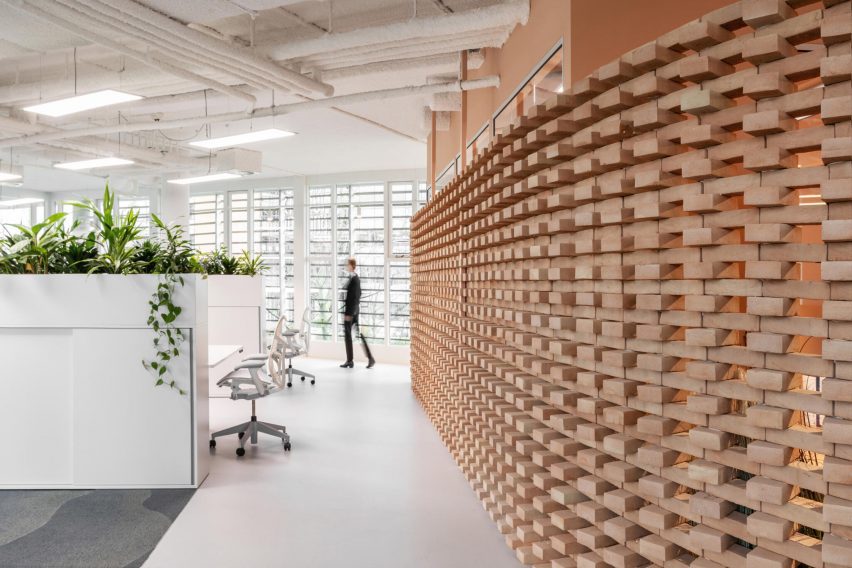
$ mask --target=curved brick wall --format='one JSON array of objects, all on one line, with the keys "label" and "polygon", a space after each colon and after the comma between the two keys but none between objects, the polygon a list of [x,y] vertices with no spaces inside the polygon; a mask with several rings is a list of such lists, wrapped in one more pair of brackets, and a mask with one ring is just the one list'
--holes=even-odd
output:
[{"label": "curved brick wall", "polygon": [[852,14],[849,1],[753,0],[731,4],[624,55],[511,125],[412,220],[412,366],[414,390],[479,497],[523,564],[552,567],[720,566],[758,568],[852,566],[852,94],[850,85]]}]

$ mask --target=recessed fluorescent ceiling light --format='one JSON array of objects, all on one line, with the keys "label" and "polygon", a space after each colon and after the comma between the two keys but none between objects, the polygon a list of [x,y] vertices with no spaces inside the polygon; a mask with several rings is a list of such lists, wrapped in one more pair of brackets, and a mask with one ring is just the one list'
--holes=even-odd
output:
[{"label": "recessed fluorescent ceiling light", "polygon": [[4,200],[0,200],[0,207],[12,207],[35,204],[36,203],[42,203],[44,200],[37,198],[17,198],[19,199]]},{"label": "recessed fluorescent ceiling light", "polygon": [[168,183],[183,185],[216,181],[243,177],[239,175],[231,173],[219,173],[217,174],[213,174],[188,178],[182,178],[167,180]]},{"label": "recessed fluorescent ceiling light", "polygon": [[296,133],[273,128],[264,130],[230,136],[192,142],[189,145],[210,149],[215,149],[281,138],[292,136]]},{"label": "recessed fluorescent ceiling light", "polygon": [[113,90],[103,90],[84,95],[76,96],[36,105],[26,107],[22,110],[54,117],[59,117],[83,111],[141,99],[143,97]]},{"label": "recessed fluorescent ceiling light", "polygon": [[108,158],[102,158],[87,160],[61,163],[53,165],[55,168],[71,170],[81,170],[105,167],[117,166],[133,164],[135,161],[118,158],[110,157]]},{"label": "recessed fluorescent ceiling light", "polygon": [[19,180],[23,176],[16,174],[4,172],[0,172],[0,182],[5,181]]}]

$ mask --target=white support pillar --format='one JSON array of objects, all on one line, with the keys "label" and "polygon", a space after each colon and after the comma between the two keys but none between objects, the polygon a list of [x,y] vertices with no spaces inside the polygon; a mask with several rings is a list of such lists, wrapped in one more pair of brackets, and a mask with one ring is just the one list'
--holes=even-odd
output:
[{"label": "white support pillar", "polygon": [[305,176],[293,180],[294,197],[294,285],[294,315],[296,322],[300,322],[305,309],[309,305],[308,298],[309,292],[308,288],[307,245],[307,220],[308,190]]},{"label": "white support pillar", "polygon": [[189,230],[190,198],[190,185],[184,185],[168,184],[164,181],[161,185],[159,195],[159,205],[160,217],[167,225],[180,224],[188,234]]}]

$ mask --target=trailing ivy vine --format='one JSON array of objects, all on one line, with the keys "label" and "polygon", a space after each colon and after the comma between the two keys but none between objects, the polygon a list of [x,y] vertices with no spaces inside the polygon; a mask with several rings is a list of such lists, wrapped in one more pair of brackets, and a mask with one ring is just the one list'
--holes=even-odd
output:
[{"label": "trailing ivy vine", "polygon": [[185,334],[181,329],[173,325],[182,311],[181,307],[174,304],[173,298],[177,285],[184,286],[184,280],[182,276],[171,273],[161,275],[156,291],[149,302],[150,311],[147,323],[153,330],[155,335],[153,341],[155,352],[153,359],[142,361],[143,366],[155,376],[155,386],[167,386],[178,391],[182,396],[187,392],[177,384],[171,368],[171,361],[181,355],[181,346],[185,339]]},{"label": "trailing ivy vine", "polygon": [[160,275],[157,288],[149,302],[149,316],[147,322],[154,332],[153,345],[155,349],[154,359],[142,361],[143,366],[154,375],[155,386],[167,386],[178,391],[182,396],[187,392],[178,385],[171,368],[171,362],[181,355],[181,346],[186,338],[184,332],[174,324],[183,309],[174,302],[175,291],[178,285],[183,287],[185,283],[182,273],[190,272],[194,260],[192,247],[184,235],[183,230],[179,225],[168,226],[154,214],[151,218],[160,231],[162,241],[159,245],[156,257],[159,265],[157,268]]}]

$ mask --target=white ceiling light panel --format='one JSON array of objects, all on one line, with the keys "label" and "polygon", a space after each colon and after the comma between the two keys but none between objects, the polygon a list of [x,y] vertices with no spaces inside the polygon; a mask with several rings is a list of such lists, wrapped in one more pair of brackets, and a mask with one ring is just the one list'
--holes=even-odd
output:
[{"label": "white ceiling light panel", "polygon": [[273,128],[263,130],[250,132],[236,135],[192,142],[189,145],[207,149],[217,149],[283,138],[295,135],[295,133],[278,129]]},{"label": "white ceiling light panel", "polygon": [[95,92],[22,108],[26,111],[53,117],[60,117],[84,111],[141,99],[144,97],[113,90],[103,90]]},{"label": "white ceiling light panel", "polygon": [[111,167],[134,164],[134,161],[130,160],[112,157],[100,158],[88,160],[60,163],[54,165],[55,168],[70,170],[82,170],[106,167]]}]

